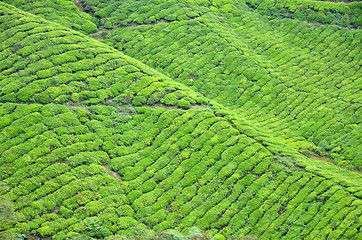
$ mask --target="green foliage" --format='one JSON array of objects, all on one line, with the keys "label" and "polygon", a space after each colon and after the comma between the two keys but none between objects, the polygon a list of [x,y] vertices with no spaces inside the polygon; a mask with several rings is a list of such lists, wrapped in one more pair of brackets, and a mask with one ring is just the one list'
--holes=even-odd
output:
[{"label": "green foliage", "polygon": [[97,218],[88,218],[84,220],[85,222],[85,230],[90,237],[98,238],[102,238],[109,234],[107,228],[103,227],[102,225]]},{"label": "green foliage", "polygon": [[[19,217],[17,213],[14,211],[13,204],[10,199],[3,195],[0,195],[0,218],[1,224],[8,224],[15,223]],[[6,190],[7,187],[6,186],[2,181],[0,184],[0,193]]]},{"label": "green foliage", "polygon": [[21,1],[10,1],[6,0],[6,2],[31,13],[41,16],[48,20],[56,22],[64,26],[75,29],[81,31],[85,33],[93,33],[96,29],[96,25],[91,22],[90,16],[82,12],[74,5],[72,1],[66,0],[62,0],[62,5],[50,0],[42,1],[37,1],[29,3]]},{"label": "green foliage", "polygon": [[[103,43],[66,28],[90,32],[96,29],[87,13],[80,13],[71,1],[66,0],[59,5],[52,1],[13,2],[17,6],[36,15],[29,14],[4,3],[0,3],[0,61],[0,178],[10,188],[1,190],[4,212],[17,215],[17,222],[1,223],[2,238],[110,239],[210,239],[212,234],[215,239],[260,239],[330,238],[332,230],[335,237],[343,239],[358,238],[361,190],[361,178],[358,174],[321,161],[319,156],[312,153],[306,157],[298,153],[310,151],[329,154],[333,159],[322,158],[352,168],[360,168],[359,141],[360,137],[359,56],[360,30],[356,28],[360,6],[310,1],[299,3],[295,1],[131,1],[85,0],[76,4],[92,15],[101,30],[93,38],[102,37]],[[42,16],[65,26],[43,20]],[[319,24],[302,22],[308,19]]]},{"label": "green foliage", "polygon": [[178,103],[177,103],[179,107],[186,109],[189,109],[191,106],[190,102],[188,102],[188,101],[184,99],[182,99],[178,100]]},{"label": "green foliage", "polygon": [[[317,60],[306,61],[302,56],[324,53],[322,58],[327,62],[334,58],[328,52],[338,47],[340,42],[352,38],[359,31],[339,28],[332,24],[349,25],[354,17],[350,15],[354,5],[350,7],[342,4],[330,3],[316,4],[312,1],[297,5],[294,1],[287,1],[283,4],[270,1],[254,1],[249,3],[262,14],[271,15],[268,27],[258,27],[254,33],[248,25],[258,26],[261,20],[251,14],[240,4],[235,4],[240,10],[232,9],[226,2],[215,4],[221,9],[213,11],[219,18],[206,26],[195,20],[185,22],[177,20],[166,24],[161,23],[150,26],[132,26],[126,29],[117,29],[109,44],[116,46],[127,54],[142,60],[151,66],[169,74],[180,82],[193,87],[206,96],[228,106],[233,106],[239,109],[237,114],[244,114],[249,120],[261,122],[262,126],[270,129],[277,136],[282,135],[286,138],[292,137],[288,144],[304,149],[310,142],[316,145],[321,141],[314,138],[306,125],[319,121],[321,125],[330,120],[316,117],[324,110],[316,106],[328,107],[329,103],[319,103],[314,107],[307,104],[334,90],[325,87],[324,83],[333,81],[322,72],[333,66],[338,66],[337,62],[322,66],[318,65]],[[187,110],[189,107],[184,98],[172,92],[165,95],[161,103],[172,106],[176,105]],[[224,42],[222,37],[229,38],[234,33],[245,37],[246,46],[242,46],[235,41]],[[316,78],[307,84],[300,80],[314,75],[320,83],[315,97],[309,87],[316,82]],[[327,24],[324,26],[311,26],[289,18],[300,18],[305,21],[309,16],[312,20]],[[268,39],[262,36],[270,35],[279,38],[273,29],[291,33],[277,41]],[[305,94],[300,94],[296,99],[292,98],[286,102],[282,100],[293,94],[290,89],[305,89]],[[324,124],[321,130],[313,133],[323,139],[327,134],[331,134]],[[163,94],[155,93],[147,102],[154,103],[160,100]],[[223,26],[222,18],[227,18],[233,23],[232,30]],[[344,95],[345,91],[339,91],[330,98]],[[354,46],[347,44],[339,50],[348,47],[353,52]],[[287,134],[282,128],[285,123],[290,130]],[[342,101],[338,101],[334,104],[349,107]],[[240,16],[250,21],[234,20]],[[217,29],[217,34],[210,32],[208,28]],[[297,72],[295,68],[299,65],[304,69]],[[258,57],[261,53],[266,57],[265,61]],[[348,79],[347,75],[341,74],[339,78]],[[191,9],[197,9],[197,4],[191,4]],[[125,12],[126,16],[132,19],[132,14]],[[167,39],[168,44],[162,42],[158,39]],[[278,48],[282,44],[289,45],[284,48]],[[345,118],[341,118],[339,122],[346,122]],[[290,83],[284,84],[287,78]],[[304,109],[303,115],[298,113]],[[133,51],[137,48],[143,51]],[[238,52],[244,52],[242,57]],[[356,71],[350,74],[358,75]],[[159,31],[161,24],[163,31]],[[331,139],[339,138],[335,135]],[[273,67],[274,62],[278,67]],[[208,39],[214,39],[211,43]],[[287,115],[291,116],[284,120]]]},{"label": "green foliage", "polygon": [[162,103],[166,105],[172,106],[177,104],[178,102],[178,98],[176,94],[174,93],[170,93],[168,94],[161,99],[161,103]]},{"label": "green foliage", "polygon": [[147,102],[147,99],[143,96],[136,96],[133,101],[133,105],[137,106],[141,106]]}]

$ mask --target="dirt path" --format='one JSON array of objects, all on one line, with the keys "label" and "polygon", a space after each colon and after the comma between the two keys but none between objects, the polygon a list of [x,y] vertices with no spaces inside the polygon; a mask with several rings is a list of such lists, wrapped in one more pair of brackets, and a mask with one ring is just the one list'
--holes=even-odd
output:
[{"label": "dirt path", "polygon": [[73,0],[74,3],[78,9],[82,12],[84,12],[83,4],[82,3],[80,0]]},{"label": "dirt path", "polygon": [[116,172],[114,172],[111,170],[106,166],[102,165],[105,170],[107,171],[108,175],[109,175],[117,180],[118,184],[121,186],[122,184],[122,180],[118,173]]},{"label": "dirt path", "polygon": [[331,163],[335,164],[334,163],[333,159],[330,158],[326,156],[321,156],[316,153],[306,150],[302,151],[301,153],[304,155],[315,160],[317,160]]}]

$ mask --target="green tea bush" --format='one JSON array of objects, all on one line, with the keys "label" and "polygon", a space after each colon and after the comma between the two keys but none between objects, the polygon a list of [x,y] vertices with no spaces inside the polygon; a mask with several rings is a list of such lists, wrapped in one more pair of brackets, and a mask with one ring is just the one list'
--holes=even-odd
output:
[{"label": "green tea bush", "polygon": [[168,94],[161,99],[161,103],[164,103],[166,105],[176,105],[178,101],[178,98],[176,94],[174,93],[170,93]]},{"label": "green tea bush", "polygon": [[107,236],[109,232],[107,231],[109,230],[104,227],[103,227],[101,223],[99,222],[98,218],[94,217],[96,218],[88,218],[83,221],[85,221],[84,226],[85,224],[85,230],[87,234],[89,234],[90,237],[101,238]]},{"label": "green tea bush", "polygon": [[186,100],[183,98],[179,100],[178,101],[177,105],[182,108],[185,109],[189,109],[191,106],[190,102]]},{"label": "green tea bush", "polygon": [[147,102],[147,99],[143,96],[136,96],[133,101],[133,105],[137,106],[141,106]]}]

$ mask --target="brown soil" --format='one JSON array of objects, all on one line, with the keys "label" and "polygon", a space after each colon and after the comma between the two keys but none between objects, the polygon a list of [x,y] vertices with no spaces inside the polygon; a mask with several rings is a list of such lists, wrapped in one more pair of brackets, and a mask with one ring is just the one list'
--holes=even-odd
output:
[{"label": "brown soil", "polygon": [[307,150],[303,150],[301,153],[306,156],[315,160],[323,161],[325,162],[334,163],[333,159],[330,158],[326,156],[321,156],[313,152]]},{"label": "brown soil", "polygon": [[119,185],[122,185],[122,180],[118,173],[116,172],[114,172],[108,168],[109,167],[103,165],[103,167],[107,172],[110,176],[116,179]]},{"label": "brown soil", "polygon": [[73,0],[74,3],[81,12],[84,12],[84,10],[82,2],[79,0]]}]

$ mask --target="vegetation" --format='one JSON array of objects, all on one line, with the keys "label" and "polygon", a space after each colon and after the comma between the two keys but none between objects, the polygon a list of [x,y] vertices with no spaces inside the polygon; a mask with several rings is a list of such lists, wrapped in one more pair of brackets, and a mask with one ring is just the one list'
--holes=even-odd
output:
[{"label": "vegetation", "polygon": [[[95,15],[100,17],[101,21],[111,22],[114,30],[106,39],[106,43],[141,61],[163,73],[201,93],[205,96],[231,108],[278,138],[282,136],[288,144],[302,152],[310,151],[328,155],[336,164],[352,169],[361,169],[362,157],[358,147],[361,143],[360,114],[360,101],[355,96],[361,89],[361,61],[360,56],[361,30],[345,28],[335,25],[337,20],[320,25],[313,25],[298,17],[292,19],[281,16],[274,17],[278,10],[267,4],[275,1],[249,1],[264,17],[257,14],[239,1],[217,5],[216,1],[199,5],[187,2],[178,4],[162,3],[158,1],[144,2],[149,8],[149,12],[140,11],[139,2],[129,1],[121,3],[117,1],[111,6],[125,18],[119,19],[115,13],[109,15],[99,14],[103,9],[96,11]],[[352,3],[347,6],[342,2],[338,3],[315,1],[306,1],[298,8],[305,9],[329,9],[362,17],[362,3]],[[168,20],[168,16],[156,16],[157,24],[150,24],[147,20],[153,9],[162,9],[169,14],[177,13],[176,9],[185,9],[185,5],[195,18]],[[281,4],[294,13],[300,4],[296,1],[281,1],[277,6]],[[141,22],[135,21],[134,16],[145,20]],[[308,4],[314,5],[307,8]]]},{"label": "vegetation", "polygon": [[[0,2],[0,179],[4,187],[0,188],[0,237],[11,239],[216,239],[361,239],[362,190],[361,163],[360,91],[361,87],[361,31],[358,22],[360,5],[312,1],[301,1],[284,1],[282,5],[273,1],[161,1],[144,1],[86,0],[79,2],[50,0],[29,2],[11,1]],[[298,6],[302,6],[300,14],[334,14],[333,21],[305,19],[297,12]],[[316,154],[329,156],[331,160],[324,161]]]}]

